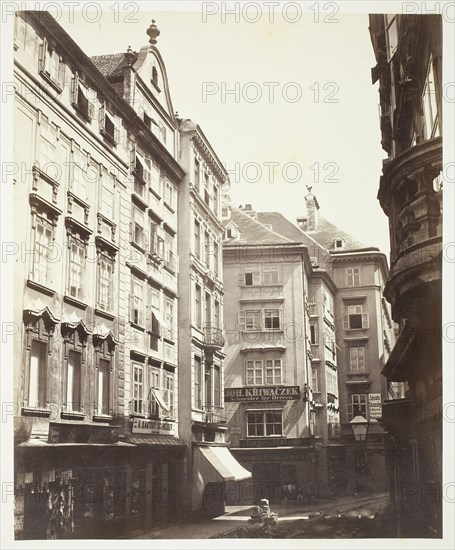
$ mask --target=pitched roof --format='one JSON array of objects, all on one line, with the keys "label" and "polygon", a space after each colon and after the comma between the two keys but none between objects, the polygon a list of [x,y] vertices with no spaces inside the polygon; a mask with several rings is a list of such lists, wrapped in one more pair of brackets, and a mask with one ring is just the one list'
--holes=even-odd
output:
[{"label": "pitched roof", "polygon": [[318,213],[318,226],[316,231],[308,232],[310,236],[316,240],[320,244],[331,252],[339,251],[335,247],[335,239],[342,239],[344,243],[342,251],[352,251],[360,249],[373,248],[366,245],[355,239],[350,235],[335,225],[330,222]]},{"label": "pitched roof", "polygon": [[264,245],[271,244],[276,245],[297,242],[287,238],[269,229],[262,223],[240,209],[232,207],[231,210],[231,220],[225,222],[224,225],[227,226],[232,221],[236,224],[240,233],[238,238],[225,241],[225,245]]},{"label": "pitched roof", "polygon": [[[123,76],[123,69],[128,63],[125,53],[119,53],[117,54],[111,54],[94,56],[90,58],[91,60],[102,74],[107,77]],[[134,54],[133,63],[134,63],[138,55],[135,51]]]}]

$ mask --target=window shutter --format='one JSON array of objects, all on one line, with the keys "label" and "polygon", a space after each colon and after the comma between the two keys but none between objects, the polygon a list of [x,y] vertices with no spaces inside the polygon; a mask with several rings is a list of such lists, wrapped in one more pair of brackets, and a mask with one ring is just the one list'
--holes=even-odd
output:
[{"label": "window shutter", "polygon": [[240,273],[239,276],[239,285],[244,285],[245,283],[245,278],[244,273]]},{"label": "window shutter", "polygon": [[105,116],[106,116],[105,112],[105,108],[104,104],[101,104],[98,113],[99,127],[100,131],[104,130],[105,128]]},{"label": "window shutter", "polygon": [[134,143],[130,140],[130,173],[134,173],[135,169],[136,161],[136,147]]},{"label": "window shutter", "polygon": [[65,80],[65,66],[63,62],[63,60],[61,56],[59,56],[59,62],[57,80],[58,78],[58,83],[62,88]]},{"label": "window shutter", "polygon": [[43,42],[40,46],[39,55],[39,71],[44,71],[45,69],[46,57],[48,54],[48,45],[46,37],[45,39],[44,37]]},{"label": "window shutter", "polygon": [[362,316],[362,328],[369,328],[369,317],[368,313],[363,313]]},{"label": "window shutter", "polygon": [[79,73],[75,72],[72,79],[71,86],[71,102],[75,107],[78,103],[78,95],[79,79],[78,74]]},{"label": "window shutter", "polygon": [[347,314],[346,313],[343,317],[343,328],[345,329],[349,329],[349,315]]},{"label": "window shutter", "polygon": [[95,103],[93,102],[88,102],[88,118],[92,121],[95,115]]},{"label": "window shutter", "polygon": [[120,141],[120,131],[119,127],[115,126],[114,127],[114,140],[117,145]]},{"label": "window shutter", "polygon": [[245,312],[243,311],[239,311],[238,315],[239,329],[241,330],[245,330],[246,320]]},{"label": "window shutter", "polygon": [[259,285],[261,282],[261,275],[260,271],[253,271],[253,285]]}]

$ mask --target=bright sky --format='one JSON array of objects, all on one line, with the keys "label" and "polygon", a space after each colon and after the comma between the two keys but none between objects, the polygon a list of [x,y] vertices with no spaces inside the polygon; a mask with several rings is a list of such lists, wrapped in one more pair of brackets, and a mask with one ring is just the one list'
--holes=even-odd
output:
[{"label": "bright sky", "polygon": [[[129,11],[117,13],[107,4],[102,16],[86,11],[85,18],[78,14],[72,23],[65,14],[58,21],[88,55],[124,52],[130,44],[135,51],[149,42],[145,31],[154,17],[161,32],[157,43],[166,64],[174,108],[181,116],[198,122],[230,174],[233,205],[249,203],[258,211],[280,211],[292,221],[304,212],[304,199],[307,185],[312,185],[319,202],[322,215],[367,245],[377,246],[387,254],[389,249],[388,222],[376,199],[382,160],[386,155],[380,145],[377,85],[372,86],[370,70],[375,64],[368,28],[368,16],[325,12],[304,14],[294,23],[288,21],[299,16],[291,11],[283,15],[281,7],[271,8],[259,2],[265,11],[259,17],[256,12],[234,15],[222,14],[221,5],[210,2],[206,8],[218,12],[203,19],[199,4],[196,12]],[[238,95],[223,92],[237,89]],[[324,18],[338,22],[324,22]]]}]

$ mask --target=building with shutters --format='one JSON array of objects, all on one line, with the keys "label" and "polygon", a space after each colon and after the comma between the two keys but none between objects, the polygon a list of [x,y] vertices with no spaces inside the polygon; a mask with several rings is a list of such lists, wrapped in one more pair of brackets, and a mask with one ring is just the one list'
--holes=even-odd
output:
[{"label": "building with shutters", "polygon": [[381,144],[387,155],[380,180],[378,196],[381,206],[389,219],[391,250],[391,269],[386,281],[385,295],[392,305],[392,317],[400,326],[397,343],[386,363],[383,372],[389,386],[404,385],[408,388],[404,395],[392,395],[383,405],[383,421],[389,431],[393,453],[391,487],[403,537],[442,537],[442,316],[441,294],[442,260],[442,15],[428,15],[370,14],[370,33],[377,64],[372,70],[373,83],[379,82]]}]

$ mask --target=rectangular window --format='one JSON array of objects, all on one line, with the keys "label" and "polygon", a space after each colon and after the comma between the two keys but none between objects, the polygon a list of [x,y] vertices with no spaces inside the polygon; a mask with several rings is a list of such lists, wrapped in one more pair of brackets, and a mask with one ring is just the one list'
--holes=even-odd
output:
[{"label": "rectangular window", "polygon": [[174,325],[174,304],[172,300],[166,298],[165,303],[165,313],[166,333],[166,337],[172,340],[174,339],[174,333],[173,329]]},{"label": "rectangular window", "polygon": [[282,369],[281,360],[264,360],[265,368],[265,380],[266,384],[271,384],[273,385],[282,383]]},{"label": "rectangular window", "polygon": [[98,293],[97,306],[106,311],[111,311],[113,306],[113,282],[114,260],[106,254],[98,253],[98,276],[97,280],[98,286]]},{"label": "rectangular window", "polygon": [[196,257],[200,258],[201,244],[201,240],[200,242],[201,236],[201,231],[199,222],[196,220],[194,220],[194,239],[195,253]]},{"label": "rectangular window", "polygon": [[351,347],[350,350],[350,368],[351,372],[356,373],[361,372],[365,372],[365,366],[364,347]]},{"label": "rectangular window", "polygon": [[313,323],[311,324],[310,325],[310,343],[314,345],[318,343],[318,328],[317,323]]},{"label": "rectangular window", "polygon": [[348,306],[348,311],[347,315],[344,315],[344,329],[364,329],[369,327],[369,317],[367,313],[363,313],[362,305],[356,305],[354,306]]},{"label": "rectangular window", "polygon": [[144,212],[140,209],[136,207],[133,207],[132,237],[132,241],[140,247],[143,248],[145,247],[144,220]]},{"label": "rectangular window", "polygon": [[87,201],[88,161],[87,154],[77,147],[75,147],[72,156],[72,175],[71,190],[73,194],[84,201]]},{"label": "rectangular window", "polygon": [[44,39],[42,44],[40,47],[39,70],[54,81],[57,84],[61,86],[62,74],[62,66],[61,59],[58,53],[53,49],[50,46],[46,39]]},{"label": "rectangular window", "polygon": [[367,394],[351,394],[351,405],[352,411],[348,411],[348,418],[349,422],[354,417],[358,415],[363,416],[368,419],[367,412]]},{"label": "rectangular window", "polygon": [[120,133],[119,129],[116,124],[113,115],[110,114],[105,107],[106,106],[101,106],[99,110],[99,121],[100,131],[103,136],[114,145],[120,142]]},{"label": "rectangular window", "polygon": [[114,199],[115,177],[114,175],[107,172],[108,171],[103,170],[101,181],[101,200],[100,209],[102,214],[107,218],[112,221],[114,216]]},{"label": "rectangular window", "polygon": [[246,361],[246,385],[261,385],[265,384],[270,385],[278,385],[283,383],[282,364],[282,359],[267,359],[265,360],[250,360]]},{"label": "rectangular window", "polygon": [[277,310],[264,310],[264,326],[266,330],[270,330],[279,329],[281,328],[280,317],[280,312],[277,308]]},{"label": "rectangular window", "polygon": [[[160,377],[161,371],[155,367],[151,367],[149,370],[149,389],[160,390],[161,386],[160,381]],[[160,415],[160,411],[159,404],[156,399],[153,398],[150,391],[150,404],[149,413],[151,417],[157,419]]]},{"label": "rectangular window", "polygon": [[247,411],[247,433],[248,437],[278,436],[282,434],[282,410],[270,410],[266,411]]},{"label": "rectangular window", "polygon": [[33,339],[30,354],[29,378],[28,397],[28,406],[32,408],[47,408],[47,344]]},{"label": "rectangular window", "polygon": [[213,270],[216,275],[218,275],[219,271],[219,244],[215,241],[213,241],[213,251],[214,255],[213,260]]},{"label": "rectangular window", "polygon": [[57,128],[52,124],[42,115],[40,125],[40,135],[39,158],[39,168],[46,173],[50,173],[48,168],[53,167],[55,168],[58,161],[56,157],[57,139]]},{"label": "rectangular window", "polygon": [[81,116],[88,122],[89,122],[93,119],[95,107],[94,102],[89,101],[88,94],[88,90],[79,80],[79,75],[75,74],[72,80],[71,87],[71,100],[72,106],[76,109],[77,113]]},{"label": "rectangular window", "polygon": [[165,192],[165,200],[170,207],[174,209],[175,207],[175,190],[172,184],[167,180],[166,179]]},{"label": "rectangular window", "polygon": [[201,327],[202,323],[202,305],[201,300],[202,302],[201,288],[199,285],[195,285],[195,323],[197,327]]},{"label": "rectangular window", "polygon": [[164,240],[165,254],[165,258],[164,263],[167,267],[173,271],[175,271],[176,264],[175,259],[174,250],[174,239],[166,234]]},{"label": "rectangular window", "polygon": [[210,267],[210,256],[211,252],[210,245],[210,238],[209,234],[206,230],[204,233],[204,262],[207,267]]},{"label": "rectangular window", "polygon": [[130,300],[130,322],[134,324],[139,326],[143,326],[144,318],[144,283],[140,280],[135,277],[132,277],[132,284]]},{"label": "rectangular window", "polygon": [[264,382],[262,361],[258,360],[259,361],[246,361],[246,385],[263,385]]},{"label": "rectangular window", "polygon": [[139,363],[133,363],[133,412],[139,414],[144,414],[146,411],[146,406],[144,400],[144,366]]},{"label": "rectangular window", "polygon": [[312,388],[313,392],[319,392],[319,376],[318,369],[314,367],[312,369]]},{"label": "rectangular window", "polygon": [[194,186],[195,186],[197,190],[199,190],[200,180],[200,164],[199,162],[195,157],[194,162]]},{"label": "rectangular window", "polygon": [[174,419],[174,408],[175,410],[174,403],[174,375],[166,372],[164,383],[163,394],[164,400],[169,410],[166,416],[170,419]]},{"label": "rectangular window", "polygon": [[263,266],[262,271],[262,284],[267,285],[271,285],[278,284],[279,282],[279,266]]},{"label": "rectangular window", "polygon": [[151,291],[151,302],[152,308],[159,310],[160,310],[160,294],[159,290],[152,288]]},{"label": "rectangular window", "polygon": [[216,327],[220,328],[220,303],[216,300],[215,299],[214,306],[214,319],[213,326]]},{"label": "rectangular window", "polygon": [[79,239],[73,236],[69,236],[69,295],[73,297],[81,300],[84,298],[85,276],[85,269],[86,247],[85,243]]},{"label": "rectangular window", "polygon": [[68,355],[66,385],[66,407],[67,411],[81,411],[81,354],[72,350],[70,350]]},{"label": "rectangular window", "polygon": [[432,56],[430,56],[428,71],[424,87],[423,95],[422,99],[425,125],[425,139],[431,139],[440,135],[439,120],[436,97],[436,85],[434,69]]},{"label": "rectangular window", "polygon": [[261,330],[262,326],[261,319],[261,310],[245,310],[245,330]]},{"label": "rectangular window", "polygon": [[209,293],[205,293],[205,325],[207,326],[211,326],[211,296]]},{"label": "rectangular window", "polygon": [[202,409],[202,376],[201,359],[195,355],[193,366],[193,407],[197,409]]},{"label": "rectangular window", "polygon": [[33,280],[44,285],[51,284],[51,268],[50,257],[52,257],[53,229],[53,225],[45,218],[41,216],[36,216],[35,220],[34,241],[33,270]]},{"label": "rectangular window", "polygon": [[221,405],[221,372],[220,367],[215,366],[214,369],[214,405],[218,407],[222,406]]},{"label": "rectangular window", "polygon": [[348,287],[357,286],[361,285],[360,284],[360,269],[358,268],[350,268],[346,269],[346,282]]},{"label": "rectangular window", "polygon": [[245,268],[244,279],[244,284],[248,286],[251,286],[260,285],[261,281],[261,274],[259,268],[255,267],[256,268]]},{"label": "rectangular window", "polygon": [[110,362],[104,359],[100,359],[98,369],[97,391],[98,397],[98,405],[97,409],[99,415],[110,415],[110,399],[109,395],[110,391]]}]

